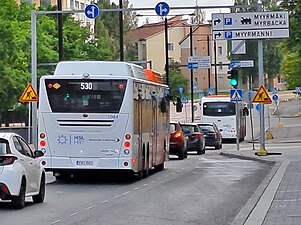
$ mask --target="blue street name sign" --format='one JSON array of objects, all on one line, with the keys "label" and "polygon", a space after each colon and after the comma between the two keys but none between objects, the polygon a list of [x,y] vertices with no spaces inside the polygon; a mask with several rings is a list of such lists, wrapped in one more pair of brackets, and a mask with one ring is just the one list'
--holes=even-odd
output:
[{"label": "blue street name sign", "polygon": [[160,2],[156,5],[155,10],[157,15],[160,16],[167,16],[170,10],[170,9],[169,5],[165,2]]},{"label": "blue street name sign", "polygon": [[87,18],[92,19],[96,18],[99,14],[99,10],[100,11],[98,6],[95,4],[89,4],[91,5],[87,5],[84,11]]}]

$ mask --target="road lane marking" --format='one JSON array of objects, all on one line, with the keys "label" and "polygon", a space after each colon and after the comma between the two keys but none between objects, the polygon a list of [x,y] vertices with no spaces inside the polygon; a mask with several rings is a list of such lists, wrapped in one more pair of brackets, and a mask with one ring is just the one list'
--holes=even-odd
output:
[{"label": "road lane marking", "polygon": [[53,222],[50,224],[55,224],[60,222],[62,220],[57,220]]},{"label": "road lane marking", "polygon": [[104,204],[108,202],[108,200],[104,200],[104,201],[100,203],[103,204]]},{"label": "road lane marking", "polygon": [[80,212],[76,212],[70,215],[71,217],[76,215]]}]

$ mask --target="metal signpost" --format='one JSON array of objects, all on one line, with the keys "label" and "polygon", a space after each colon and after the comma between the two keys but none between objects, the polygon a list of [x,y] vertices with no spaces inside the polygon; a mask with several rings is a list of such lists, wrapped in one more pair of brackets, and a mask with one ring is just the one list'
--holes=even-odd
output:
[{"label": "metal signpost", "polygon": [[[259,85],[263,87],[264,83],[263,70],[263,39],[282,38],[289,37],[289,15],[287,11],[279,11],[263,12],[262,1],[258,0],[257,7],[257,12],[237,13],[226,13],[212,14],[212,34],[213,40],[235,40],[258,39],[258,63]],[[267,96],[269,101],[259,98],[258,95],[256,100],[261,104],[260,111],[260,148],[256,155],[260,156],[266,156],[267,152],[265,149],[265,136],[264,113],[263,103],[270,105],[271,101],[267,94],[261,92],[260,94]]]},{"label": "metal signpost", "polygon": [[239,115],[238,102],[239,102],[243,101],[243,97],[242,99],[243,94],[243,90],[241,89],[231,89],[230,92],[230,98],[231,102],[235,102],[236,114],[236,138],[237,150],[239,150],[239,145],[240,127],[240,123]]}]

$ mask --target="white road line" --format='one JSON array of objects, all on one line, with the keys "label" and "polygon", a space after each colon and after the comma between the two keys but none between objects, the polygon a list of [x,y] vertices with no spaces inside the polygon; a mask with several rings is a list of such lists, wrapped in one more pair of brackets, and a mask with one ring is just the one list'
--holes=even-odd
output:
[{"label": "white road line", "polygon": [[115,199],[120,197],[120,195],[117,195],[113,198]]},{"label": "white road line", "polygon": [[57,220],[53,222],[50,224],[55,224],[60,222],[62,220]]},{"label": "white road line", "polygon": [[128,191],[124,193],[121,195],[124,196],[130,193],[130,191]]},{"label": "white road line", "polygon": [[149,186],[148,185],[148,184],[144,184],[143,187]]},{"label": "white road line", "polygon": [[91,209],[95,207],[95,205],[85,208],[88,210]]},{"label": "white road line", "polygon": [[104,200],[104,201],[100,203],[103,204],[104,204],[108,202],[108,200]]},{"label": "white road line", "polygon": [[134,189],[135,191],[139,190],[139,187],[137,187]]},{"label": "white road line", "polygon": [[80,212],[76,212],[70,215],[71,217],[76,215]]}]

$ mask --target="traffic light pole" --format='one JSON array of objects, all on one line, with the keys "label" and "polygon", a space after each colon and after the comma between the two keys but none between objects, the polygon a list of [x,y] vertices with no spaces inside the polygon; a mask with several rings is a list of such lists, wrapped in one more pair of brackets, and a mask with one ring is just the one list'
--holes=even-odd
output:
[{"label": "traffic light pole", "polygon": [[[265,156],[267,155],[267,151],[265,149],[265,127],[264,108],[264,104],[262,103],[260,103],[260,148],[258,152],[257,153],[258,156]],[[258,40],[258,63],[259,81],[259,86],[264,85],[263,68],[263,42],[262,40]],[[257,11],[262,11],[262,4],[261,0],[258,1]]]}]

